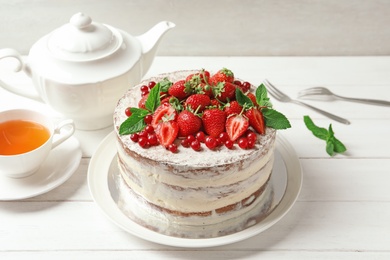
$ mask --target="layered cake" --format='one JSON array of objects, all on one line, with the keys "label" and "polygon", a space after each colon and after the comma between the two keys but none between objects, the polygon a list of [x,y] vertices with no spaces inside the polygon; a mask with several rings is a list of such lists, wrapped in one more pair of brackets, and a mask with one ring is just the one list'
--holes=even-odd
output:
[{"label": "layered cake", "polygon": [[[212,237],[224,235],[241,230],[256,223],[270,212],[272,201],[272,188],[269,184],[273,168],[276,131],[266,120],[274,115],[265,88],[257,91],[251,84],[235,79],[231,71],[224,69],[212,75],[205,71],[183,71],[165,74],[149,79],[130,89],[119,101],[114,113],[114,122],[117,144],[117,161],[119,170],[117,185],[123,197],[118,203],[130,218],[149,228],[165,234],[183,237]],[[281,128],[289,127],[288,123]],[[234,90],[228,90],[232,85]],[[233,93],[226,97],[229,91]]]}]

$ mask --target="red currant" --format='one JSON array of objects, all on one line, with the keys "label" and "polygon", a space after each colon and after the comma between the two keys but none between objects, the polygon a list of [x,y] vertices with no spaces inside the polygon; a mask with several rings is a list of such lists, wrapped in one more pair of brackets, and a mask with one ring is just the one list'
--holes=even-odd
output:
[{"label": "red currant", "polygon": [[130,117],[132,114],[131,109],[130,111],[131,107],[127,107],[125,110],[125,113],[127,117]]},{"label": "red currant", "polygon": [[141,91],[141,96],[143,97],[149,94],[149,90],[145,91]]},{"label": "red currant", "polygon": [[148,84],[148,88],[151,89],[156,85],[156,82],[152,81],[151,80]]},{"label": "red currant", "polygon": [[234,80],[233,83],[234,84],[238,86],[241,86],[242,84],[243,83],[239,80]]},{"label": "red currant", "polygon": [[190,143],[191,148],[196,151],[199,151],[201,148],[200,142],[199,141],[195,139],[195,140]]},{"label": "red currant", "polygon": [[208,136],[205,141],[206,146],[210,149],[212,150],[213,149],[216,147],[218,143],[217,142],[216,138],[211,136]]},{"label": "red currant", "polygon": [[134,142],[138,142],[139,136],[137,133],[132,134],[130,135],[130,139]]},{"label": "red currant", "polygon": [[182,146],[187,148],[190,147],[190,143],[187,139],[183,139],[181,142],[181,144]]},{"label": "red currant", "polygon": [[250,141],[254,143],[255,143],[257,139],[257,135],[253,132],[252,131],[250,132],[245,136],[249,139],[247,140]]},{"label": "red currant", "polygon": [[148,125],[145,127],[145,131],[149,134],[153,134],[154,132],[154,127],[152,125]]},{"label": "red currant", "polygon": [[218,137],[222,143],[225,143],[229,138],[229,137],[227,133],[228,132],[223,132],[221,133],[220,133]]},{"label": "red currant", "polygon": [[243,82],[241,85],[241,89],[244,93],[248,91],[249,91],[249,90],[251,86],[252,85],[248,82]]},{"label": "red currant", "polygon": [[238,140],[238,144],[240,148],[245,149],[247,148],[248,144],[248,139],[246,137],[242,137]]},{"label": "red currant", "polygon": [[204,132],[203,131],[199,131],[196,135],[196,139],[200,142],[202,143],[205,142],[206,137],[205,136]]},{"label": "red currant", "polygon": [[252,140],[248,139],[247,144],[247,149],[251,149],[254,148],[255,144],[256,143]]},{"label": "red currant", "polygon": [[140,88],[141,92],[147,92],[145,91],[149,92],[149,87],[145,85],[142,85]]},{"label": "red currant", "polygon": [[152,120],[153,120],[153,116],[149,114],[144,117],[144,121],[147,125],[151,124]]},{"label": "red currant", "polygon": [[141,137],[139,137],[138,143],[142,148],[146,148],[148,144],[148,138],[143,136]]},{"label": "red currant", "polygon": [[189,143],[191,143],[196,140],[195,136],[191,135],[189,135],[185,138],[187,139]]},{"label": "red currant", "polygon": [[139,137],[147,137],[148,135],[148,133],[144,130],[146,129],[142,130],[142,131],[138,133]]},{"label": "red currant", "polygon": [[176,153],[178,149],[177,145],[173,143],[168,145],[168,150],[173,153]]},{"label": "red currant", "polygon": [[225,145],[228,149],[232,149],[234,145],[234,142],[230,140],[226,140],[228,141],[225,141]]},{"label": "red currant", "polygon": [[152,133],[154,134],[149,134],[147,138],[148,140],[148,144],[151,146],[153,146],[158,144],[158,140],[156,134]]}]

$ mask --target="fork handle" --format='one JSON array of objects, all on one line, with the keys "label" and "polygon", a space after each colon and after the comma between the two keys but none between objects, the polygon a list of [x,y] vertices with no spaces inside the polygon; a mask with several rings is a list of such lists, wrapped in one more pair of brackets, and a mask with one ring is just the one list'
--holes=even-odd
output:
[{"label": "fork handle", "polygon": [[330,113],[317,108],[310,105],[306,103],[302,103],[304,102],[294,100],[293,102],[300,105],[307,107],[315,111],[328,117],[341,123],[349,125],[351,123],[348,120]]},{"label": "fork handle", "polygon": [[377,105],[386,106],[390,106],[390,102],[389,101],[381,100],[371,99],[353,98],[345,97],[337,95],[335,95],[337,98],[348,101],[357,102],[366,104]]}]

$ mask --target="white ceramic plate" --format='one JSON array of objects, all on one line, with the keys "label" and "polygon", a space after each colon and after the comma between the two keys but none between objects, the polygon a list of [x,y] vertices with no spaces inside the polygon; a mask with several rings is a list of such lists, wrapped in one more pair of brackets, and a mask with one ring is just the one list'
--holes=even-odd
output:
[{"label": "white ceramic plate", "polygon": [[113,199],[109,187],[109,177],[110,167],[116,157],[116,151],[115,134],[113,131],[103,140],[97,149],[90,162],[88,172],[88,185],[93,198],[107,217],[124,230],[143,239],[157,243],[171,246],[193,248],[210,247],[224,245],[244,240],[260,233],[264,231],[276,223],[288,212],[295,202],[299,194],[302,183],[302,173],[299,161],[294,150],[287,140],[278,133],[276,144],[276,154],[272,178],[274,178],[273,183],[276,187],[276,197],[279,202],[268,216],[255,225],[239,232],[229,235],[219,237],[202,239],[194,239],[174,237],[158,233],[148,229],[134,222],[122,213]]},{"label": "white ceramic plate", "polygon": [[82,155],[78,140],[73,136],[60,145],[52,150],[47,158],[41,166],[38,171],[31,175],[23,178],[10,178],[0,174],[0,200],[18,200],[33,197],[47,192],[59,186],[69,179],[76,170],[79,165]]}]

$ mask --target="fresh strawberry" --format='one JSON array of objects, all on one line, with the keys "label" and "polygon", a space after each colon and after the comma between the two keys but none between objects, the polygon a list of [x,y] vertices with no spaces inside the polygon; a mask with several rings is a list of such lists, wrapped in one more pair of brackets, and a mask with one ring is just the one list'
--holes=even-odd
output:
[{"label": "fresh strawberry", "polygon": [[235,99],[235,91],[237,87],[237,86],[232,83],[226,82],[222,82],[224,83],[218,83],[213,89],[214,97],[223,102],[227,102]]},{"label": "fresh strawberry", "polygon": [[210,97],[210,98],[213,97],[212,87],[209,85],[205,83],[200,83],[196,88],[195,86],[194,92],[200,94],[204,94]]},{"label": "fresh strawberry", "polygon": [[190,86],[185,84],[186,83],[185,80],[180,80],[176,82],[168,89],[168,93],[173,96],[177,97],[179,99],[184,99],[190,95],[192,90]]},{"label": "fresh strawberry", "polygon": [[182,110],[184,111],[180,112],[177,118],[177,122],[179,127],[179,136],[184,137],[188,136],[189,135],[195,135],[201,129],[202,125],[202,120],[197,116],[191,112],[187,110]]},{"label": "fresh strawberry", "polygon": [[223,111],[217,108],[214,108],[210,109],[206,109],[203,114],[202,119],[204,129],[207,134],[210,135],[214,137],[218,137],[219,134],[225,131],[226,113]]},{"label": "fresh strawberry", "polygon": [[145,104],[149,94],[147,94],[143,96],[142,97],[139,101],[138,103],[138,107],[142,109],[146,109]]},{"label": "fresh strawberry", "polygon": [[240,114],[241,115],[237,115],[229,117],[226,122],[226,131],[231,141],[233,141],[233,142],[243,135],[246,131],[248,129],[249,125],[248,119],[243,116]]},{"label": "fresh strawberry", "polygon": [[204,111],[205,108],[210,105],[211,102],[210,97],[204,94],[193,94],[186,99],[185,104],[186,107],[192,109],[190,110],[200,112]]},{"label": "fresh strawberry", "polygon": [[170,103],[169,102],[172,97],[173,96],[167,95],[161,99],[160,104],[166,103]]},{"label": "fresh strawberry", "polygon": [[243,107],[236,101],[232,101],[232,102],[227,103],[224,108],[224,109],[225,112],[228,118],[230,115],[239,114],[242,112]]},{"label": "fresh strawberry", "polygon": [[256,108],[249,108],[245,113],[245,115],[249,120],[250,125],[260,134],[265,134],[265,123],[263,115],[261,111],[260,111]]},{"label": "fresh strawberry", "polygon": [[166,120],[170,119],[171,120],[175,120],[177,116],[177,112],[176,111],[171,104],[170,104],[166,102],[164,103],[163,103],[157,108],[153,114],[153,118],[151,124],[155,129],[159,123],[165,118]]},{"label": "fresh strawberry", "polygon": [[247,93],[247,95],[251,100],[256,107],[257,105],[257,103],[255,95],[252,93]]},{"label": "fresh strawberry", "polygon": [[209,82],[210,84],[215,86],[216,85],[220,82],[226,82],[233,83],[234,79],[234,75],[232,71],[226,68],[224,68],[220,70],[212,76],[210,77]]},{"label": "fresh strawberry", "polygon": [[159,143],[165,147],[167,147],[174,142],[178,134],[179,130],[178,124],[176,121],[170,120],[168,121],[163,121],[157,124],[157,126],[155,129],[156,135],[159,142]]},{"label": "fresh strawberry", "polygon": [[210,73],[209,72],[205,70],[202,70],[198,73],[191,74],[187,76],[185,81],[187,82],[191,82],[197,85],[201,83],[207,83],[210,77]]},{"label": "fresh strawberry", "polygon": [[211,99],[210,105],[216,108],[217,108],[221,107],[221,103],[216,99]]}]

